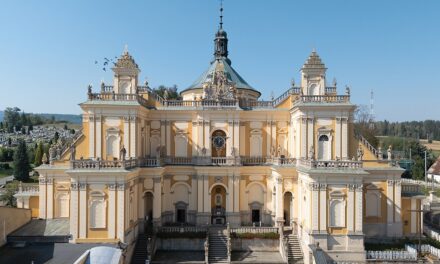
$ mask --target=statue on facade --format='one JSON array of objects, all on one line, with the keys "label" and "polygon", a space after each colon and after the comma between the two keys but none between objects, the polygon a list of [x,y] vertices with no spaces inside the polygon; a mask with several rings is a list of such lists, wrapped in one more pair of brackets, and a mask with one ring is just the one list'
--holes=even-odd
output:
[{"label": "statue on facade", "polygon": [[120,160],[125,160],[126,158],[126,154],[127,152],[124,146],[123,145],[120,151]]},{"label": "statue on facade", "polygon": [[46,154],[47,153],[43,153],[43,155],[42,160],[43,164],[49,164],[49,160]]},{"label": "statue on facade", "polygon": [[310,146],[309,155],[309,159],[314,160],[315,153],[314,148],[314,146],[312,145]]},{"label": "statue on facade", "polygon": [[273,158],[276,154],[276,150],[274,145],[272,145],[271,148],[270,153]]},{"label": "statue on facade", "polygon": [[383,159],[383,155],[381,146],[379,146],[378,149],[378,154],[377,155],[379,160],[382,160]]},{"label": "statue on facade", "polygon": [[202,155],[205,156],[207,152],[207,150],[204,146],[202,149]]},{"label": "statue on facade", "polygon": [[88,93],[88,97],[91,101],[92,97],[92,86],[90,83],[88,86],[88,91],[87,95]]},{"label": "statue on facade", "polygon": [[232,147],[231,150],[231,156],[234,157],[235,157],[236,152],[234,147]]},{"label": "statue on facade", "polygon": [[348,86],[346,86],[346,92],[345,90],[346,95],[348,95],[349,97],[350,93],[350,87]]},{"label": "statue on facade", "polygon": [[51,145],[49,149],[49,159],[51,165],[56,158],[56,149],[54,145]]},{"label": "statue on facade", "polygon": [[281,155],[281,147],[282,146],[278,145],[277,152],[277,157],[280,157]]},{"label": "statue on facade", "polygon": [[392,147],[390,144],[387,151],[387,156],[388,154],[387,158],[388,160],[392,160]]},{"label": "statue on facade", "polygon": [[357,159],[358,161],[362,161],[364,153],[361,146],[360,144],[357,150]]},{"label": "statue on facade", "polygon": [[76,148],[74,144],[72,143],[70,147],[70,160],[75,160],[76,150]]}]

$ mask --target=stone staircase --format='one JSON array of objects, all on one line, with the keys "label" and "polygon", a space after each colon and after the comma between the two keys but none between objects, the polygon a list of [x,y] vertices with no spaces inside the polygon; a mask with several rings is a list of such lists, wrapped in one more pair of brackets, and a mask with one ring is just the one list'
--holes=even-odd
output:
[{"label": "stone staircase", "polygon": [[300,244],[298,239],[296,235],[292,234],[290,234],[287,236],[288,248],[288,263],[304,263],[303,260],[303,256]]},{"label": "stone staircase", "polygon": [[147,245],[148,247],[147,236],[144,234],[139,234],[134,251],[132,257],[130,264],[145,264],[145,260],[149,259],[148,258]]},{"label": "stone staircase", "polygon": [[209,243],[208,262],[211,263],[229,263],[228,258],[228,248],[227,244],[228,239],[227,237],[225,228],[211,228],[209,231]]}]

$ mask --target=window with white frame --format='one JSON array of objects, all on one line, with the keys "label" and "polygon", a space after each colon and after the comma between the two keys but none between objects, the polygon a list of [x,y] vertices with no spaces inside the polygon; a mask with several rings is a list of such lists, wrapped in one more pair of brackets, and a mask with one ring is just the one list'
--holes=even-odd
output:
[{"label": "window with white frame", "polygon": [[89,209],[90,211],[90,227],[93,228],[105,228],[106,226],[106,205],[105,194],[102,192],[92,192],[90,195]]}]

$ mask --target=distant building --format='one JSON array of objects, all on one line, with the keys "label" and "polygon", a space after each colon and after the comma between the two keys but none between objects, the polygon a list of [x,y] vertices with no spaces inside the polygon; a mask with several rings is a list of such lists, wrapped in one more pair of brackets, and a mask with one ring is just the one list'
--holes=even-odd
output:
[{"label": "distant building", "polygon": [[427,173],[427,177],[429,181],[430,180],[434,179],[434,182],[440,183],[440,156],[439,156],[432,166],[428,169]]}]

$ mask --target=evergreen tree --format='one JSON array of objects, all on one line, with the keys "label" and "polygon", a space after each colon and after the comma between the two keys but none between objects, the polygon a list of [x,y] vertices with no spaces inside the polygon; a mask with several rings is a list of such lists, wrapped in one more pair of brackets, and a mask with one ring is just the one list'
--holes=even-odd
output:
[{"label": "evergreen tree", "polygon": [[16,180],[23,181],[27,181],[29,178],[29,173],[31,169],[30,166],[26,143],[23,139],[18,140],[18,145],[16,150],[14,154],[14,159],[13,163],[14,165],[14,176]]},{"label": "evergreen tree", "polygon": [[58,141],[59,137],[59,133],[57,132],[55,132],[53,140],[53,142],[55,145]]},{"label": "evergreen tree", "polygon": [[40,141],[35,151],[35,155],[34,164],[36,166],[40,166],[42,163],[42,159],[44,151],[43,147],[43,143]]}]

